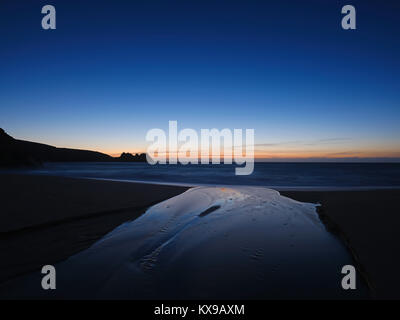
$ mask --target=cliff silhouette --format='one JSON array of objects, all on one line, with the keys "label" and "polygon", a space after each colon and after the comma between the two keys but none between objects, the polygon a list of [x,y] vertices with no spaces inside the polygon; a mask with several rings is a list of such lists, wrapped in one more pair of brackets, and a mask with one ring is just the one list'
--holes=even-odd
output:
[{"label": "cliff silhouette", "polygon": [[144,153],[132,155],[131,153],[127,153],[123,152],[120,156],[119,158],[114,158],[118,161],[125,162],[146,162],[146,154]]},{"label": "cliff silhouette", "polygon": [[9,135],[2,129],[0,127],[0,166],[6,167],[39,165],[45,162],[103,162],[122,161],[141,162],[146,161],[146,154],[134,155],[127,153],[122,153],[119,158],[114,158],[106,154],[94,151],[54,147],[49,145],[33,142],[15,139]]}]

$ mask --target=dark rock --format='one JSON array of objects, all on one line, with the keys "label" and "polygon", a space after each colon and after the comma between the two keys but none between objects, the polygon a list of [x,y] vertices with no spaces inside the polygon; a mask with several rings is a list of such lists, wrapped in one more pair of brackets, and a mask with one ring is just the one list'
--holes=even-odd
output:
[{"label": "dark rock", "polygon": [[0,166],[4,167],[27,166],[37,165],[46,162],[94,162],[106,162],[115,160],[111,156],[99,152],[84,150],[60,148],[44,144],[20,140],[15,139],[8,135],[4,130],[0,128]]}]

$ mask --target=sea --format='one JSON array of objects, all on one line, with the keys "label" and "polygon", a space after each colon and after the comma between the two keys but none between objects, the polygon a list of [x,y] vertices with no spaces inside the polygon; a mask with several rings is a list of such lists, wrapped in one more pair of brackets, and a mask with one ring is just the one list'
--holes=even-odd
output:
[{"label": "sea", "polygon": [[217,164],[201,165],[190,164],[186,165],[179,164],[151,165],[147,163],[111,162],[112,163],[98,162],[73,163],[45,163],[41,167],[15,170],[7,170],[7,172],[46,175],[125,181],[170,184],[190,186],[200,185],[204,186],[221,185],[263,186],[282,190],[288,189],[359,189],[400,188],[400,163],[308,163],[256,162],[253,173],[249,175],[235,175],[236,165]]}]

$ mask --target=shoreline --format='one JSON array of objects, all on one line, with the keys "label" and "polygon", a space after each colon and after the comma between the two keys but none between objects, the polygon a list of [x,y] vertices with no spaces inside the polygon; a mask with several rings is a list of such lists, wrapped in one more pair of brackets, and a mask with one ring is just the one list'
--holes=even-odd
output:
[{"label": "shoreline", "polygon": [[[85,212],[71,212],[69,207],[62,211],[71,215],[58,220],[44,221],[35,225],[24,223],[24,219],[16,219],[20,228],[7,228],[3,225],[0,231],[0,247],[3,251],[1,261],[16,259],[15,263],[0,265],[1,276],[0,283],[16,276],[35,270],[45,262],[45,257],[32,258],[41,248],[50,242],[47,254],[52,263],[64,260],[70,256],[89,247],[107,233],[125,222],[134,220],[146,211],[148,207],[186,191],[188,187],[165,184],[143,183],[135,183],[131,181],[111,181],[104,179],[83,179],[37,175],[2,175],[0,188],[3,194],[8,180],[12,179],[19,190],[20,196],[31,194],[34,186],[41,186],[36,195],[39,206],[15,199],[16,195],[9,191],[5,198],[16,206],[35,208],[33,211],[47,217],[53,213],[50,207],[60,200],[54,187],[54,180],[64,186],[68,198],[75,193],[78,198],[77,208],[102,208],[105,203],[108,210],[93,210]],[[361,268],[361,273],[365,269],[366,278],[372,288],[373,298],[400,298],[397,288],[400,283],[395,270],[400,266],[400,262],[395,253],[398,248],[396,237],[397,227],[400,227],[400,218],[396,216],[396,212],[400,212],[397,199],[400,195],[400,190],[395,189],[351,190],[278,190],[281,195],[303,202],[322,204],[322,210],[318,213],[327,230],[335,233],[349,250]],[[122,203],[126,204],[127,198],[134,198],[136,205],[117,207]],[[388,254],[392,263],[380,263],[383,253]],[[82,198],[86,197],[88,192],[92,206],[82,203]],[[391,275],[398,278],[387,281],[387,272],[389,266]],[[393,213],[385,218],[380,216],[381,211]],[[369,239],[372,230],[381,236]],[[104,199],[104,194],[108,194],[112,205]],[[53,197],[46,196],[46,185]],[[13,212],[11,206],[6,206],[4,211]],[[29,214],[20,212],[23,218]],[[46,205],[48,212],[42,212]],[[31,248],[24,248],[27,242]],[[70,189],[72,183],[76,186]]]},{"label": "shoreline", "polygon": [[400,258],[397,253],[400,248],[400,237],[398,233],[400,229],[400,201],[400,190],[395,189],[391,190],[355,191],[334,191],[330,192],[322,191],[295,191],[279,192],[283,195],[299,201],[322,204],[318,213],[321,220],[329,231],[337,235],[348,249],[357,263],[360,271],[369,285],[373,299],[400,299],[400,279],[398,272],[400,265]]},{"label": "shoreline", "polygon": [[[285,192],[286,191],[363,191],[386,190],[400,190],[400,186],[340,186],[342,187],[334,186],[274,186],[262,185],[230,184],[213,184],[193,183],[173,182],[151,181],[139,180],[117,179],[102,178],[84,177],[73,177],[76,179],[84,179],[102,181],[120,182],[124,183],[145,184],[155,185],[170,186],[190,188],[195,187],[263,187],[275,190],[280,192],[281,191]],[[39,175],[37,174],[28,174],[31,175]],[[38,176],[49,176],[47,175],[41,175]]]},{"label": "shoreline", "polygon": [[0,179],[0,191],[2,195],[1,211],[0,216],[2,223],[0,227],[0,283],[17,276],[36,270],[46,264],[52,264],[65,259],[89,247],[106,234],[125,222],[136,219],[145,212],[148,207],[184,192],[188,188],[152,185],[130,184],[114,182],[103,182],[81,179],[49,176],[19,175],[1,174]]},{"label": "shoreline", "polygon": [[354,262],[356,270],[360,273],[363,280],[366,284],[368,288],[371,298],[376,298],[376,290],[371,281],[371,275],[367,271],[365,267],[360,260],[355,248],[352,245],[347,235],[343,231],[337,223],[328,215],[325,212],[323,205],[316,206],[317,213],[321,221],[324,225],[328,232],[329,232],[336,236],[343,244],[349,252]]},{"label": "shoreline", "polygon": [[222,299],[369,299],[368,290],[361,278],[357,279],[357,291],[345,291],[339,286],[342,276],[339,271],[343,265],[354,264],[352,257],[339,238],[328,232],[319,218],[314,204],[300,202],[280,195],[276,190],[260,187],[243,187],[231,188],[197,187],[153,206],[136,221],[126,223],[115,229],[89,248],[56,265],[57,273],[57,291],[49,294],[37,286],[41,277],[38,272],[8,283],[1,289],[12,296],[24,293],[23,297],[69,299]]}]

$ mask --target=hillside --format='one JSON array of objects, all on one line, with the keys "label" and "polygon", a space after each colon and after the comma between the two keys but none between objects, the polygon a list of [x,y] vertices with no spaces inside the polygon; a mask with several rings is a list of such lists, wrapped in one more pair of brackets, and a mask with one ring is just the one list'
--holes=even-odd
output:
[{"label": "hillside", "polygon": [[0,166],[26,166],[40,164],[44,162],[105,162],[114,161],[114,158],[106,154],[94,151],[73,149],[63,148],[59,148],[44,144],[20,140],[15,139],[7,134],[4,130],[0,128]]}]

